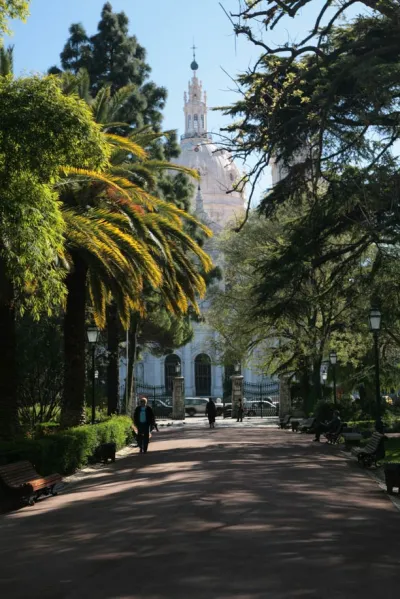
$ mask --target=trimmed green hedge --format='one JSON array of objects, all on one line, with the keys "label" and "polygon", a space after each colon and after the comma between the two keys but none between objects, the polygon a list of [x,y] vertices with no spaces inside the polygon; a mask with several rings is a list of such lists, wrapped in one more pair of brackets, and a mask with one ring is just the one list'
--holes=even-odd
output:
[{"label": "trimmed green hedge", "polygon": [[40,474],[45,475],[55,472],[62,474],[71,474],[77,469],[85,466],[93,455],[96,448],[102,443],[115,442],[119,450],[132,440],[132,420],[126,416],[113,416],[109,420],[93,425],[86,425],[69,429],[63,432],[48,435],[42,438],[33,440],[25,439],[12,442],[0,443],[0,463],[8,463],[23,460],[29,460],[35,467]]}]

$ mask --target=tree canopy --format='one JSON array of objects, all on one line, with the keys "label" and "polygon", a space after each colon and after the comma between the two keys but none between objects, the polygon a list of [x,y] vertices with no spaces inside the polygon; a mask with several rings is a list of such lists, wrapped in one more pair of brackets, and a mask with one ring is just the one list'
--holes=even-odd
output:
[{"label": "tree canopy", "polygon": [[25,21],[29,14],[29,8],[30,0],[0,0],[0,45],[2,44],[2,40],[3,34],[9,34],[10,32],[7,22],[10,19],[20,19]]},{"label": "tree canopy", "polygon": [[9,276],[12,280],[21,303],[27,303],[36,311],[52,305],[63,293],[61,282],[64,275],[61,270],[55,268],[57,257],[63,255],[63,241],[64,227],[54,183],[61,175],[61,167],[76,167],[101,168],[108,162],[108,150],[99,127],[93,121],[87,105],[74,97],[65,97],[55,77],[41,78],[37,77],[14,80],[10,77],[1,77],[0,82],[0,118],[2,125],[0,133],[0,183],[2,198],[0,209],[0,252]]},{"label": "tree canopy", "polygon": [[[399,6],[397,1],[363,2],[367,6],[377,10],[371,14],[363,14],[344,24],[339,23],[340,15],[355,2],[350,1],[333,9],[331,1],[326,1],[309,34],[300,42],[288,42],[279,47],[270,47],[265,41],[265,32],[270,33],[286,15],[296,20],[299,9],[305,4],[322,6],[313,0],[301,0],[297,2],[250,2],[236,18],[235,33],[244,35],[259,47],[262,53],[254,66],[238,78],[243,97],[225,111],[237,119],[227,130],[231,133],[235,152],[244,158],[257,151],[259,158],[249,175],[256,182],[266,165],[276,163],[284,177],[271,193],[266,193],[261,206],[265,214],[271,214],[277,205],[291,198],[300,197],[312,187],[325,183],[334,185],[336,202],[342,173],[349,165],[357,169],[357,182],[361,187],[371,181],[370,173],[375,169],[397,169],[394,149],[400,133],[398,117],[399,100],[398,93],[400,38]],[[343,214],[354,206],[342,203]],[[345,185],[354,175],[354,171],[344,178]],[[327,195],[327,201],[332,205],[332,195]],[[333,17],[327,10],[333,10]]]},{"label": "tree canopy", "polygon": [[[113,94],[123,87],[131,85],[129,102],[125,102],[120,112],[118,120],[139,127],[145,124],[151,124],[154,129],[159,130],[162,120],[162,110],[165,105],[167,94],[166,88],[158,86],[148,79],[151,71],[150,65],[146,61],[146,52],[134,35],[129,35],[129,20],[124,12],[114,13],[111,5],[108,1],[103,7],[96,34],[89,36],[81,23],[71,24],[69,31],[70,35],[60,56],[62,68],[77,74],[82,68],[88,72],[90,80],[90,92],[93,97],[105,85],[110,85]],[[56,72],[60,70],[54,66],[51,71]]]}]

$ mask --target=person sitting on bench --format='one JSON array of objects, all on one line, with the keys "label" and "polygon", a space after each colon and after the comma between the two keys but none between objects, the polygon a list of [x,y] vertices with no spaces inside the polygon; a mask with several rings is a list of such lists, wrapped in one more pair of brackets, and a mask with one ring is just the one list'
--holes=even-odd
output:
[{"label": "person sitting on bench", "polygon": [[318,422],[315,429],[315,438],[312,440],[318,442],[320,441],[320,435],[325,432],[330,432],[334,433],[339,429],[341,422],[339,413],[336,409],[333,413],[333,417],[331,421],[327,423]]}]

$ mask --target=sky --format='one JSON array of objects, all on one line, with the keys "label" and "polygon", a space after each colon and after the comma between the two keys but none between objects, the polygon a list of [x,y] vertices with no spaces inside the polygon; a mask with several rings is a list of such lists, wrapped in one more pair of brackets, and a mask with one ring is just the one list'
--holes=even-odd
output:
[{"label": "sky", "polygon": [[[146,49],[148,62],[152,68],[151,79],[168,90],[168,99],[165,111],[164,129],[178,129],[180,135],[184,124],[183,111],[183,93],[186,89],[192,73],[190,69],[193,40],[197,46],[196,57],[199,66],[198,76],[207,92],[209,107],[233,104],[239,98],[233,80],[237,74],[246,70],[258,57],[258,49],[242,37],[236,38],[233,32],[232,25],[220,5],[228,11],[237,11],[239,0],[115,0],[110,0],[115,12],[126,12],[130,22],[130,31]],[[94,35],[105,0],[31,0],[30,16],[25,24],[17,21],[11,23],[13,37],[5,39],[5,44],[14,44],[15,75],[45,73],[49,67],[59,63],[59,55],[68,37],[68,29],[71,23],[81,22],[89,35]],[[289,39],[298,39],[308,31],[315,18],[315,10],[323,0],[315,0],[310,9],[304,10],[296,20],[286,19],[275,33],[269,35],[268,43],[280,45]],[[208,111],[208,129],[215,134],[229,121],[221,113]],[[255,204],[264,189],[271,185],[269,169],[258,185],[255,195]]]}]

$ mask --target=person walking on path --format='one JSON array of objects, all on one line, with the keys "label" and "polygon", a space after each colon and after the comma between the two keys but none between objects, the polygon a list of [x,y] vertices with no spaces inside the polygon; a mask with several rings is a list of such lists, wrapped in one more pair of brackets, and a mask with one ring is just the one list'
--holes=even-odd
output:
[{"label": "person walking on path", "polygon": [[151,407],[147,405],[147,398],[141,398],[138,405],[135,410],[133,419],[135,428],[136,428],[138,445],[140,449],[140,453],[146,453],[148,448],[149,439],[151,430],[157,427],[154,413]]},{"label": "person walking on path", "polygon": [[215,428],[216,408],[216,407],[212,398],[208,398],[210,399],[206,405],[206,410],[205,412],[208,417],[209,424],[210,428]]},{"label": "person walking on path", "polygon": [[341,425],[340,415],[338,411],[333,411],[333,417],[331,421],[327,423],[318,422],[315,428],[315,437],[312,441],[319,442],[320,440],[320,435],[325,432],[329,432],[336,433]]},{"label": "person walking on path", "polygon": [[238,400],[237,417],[237,422],[243,422],[243,417],[244,411],[242,399],[241,398]]}]

